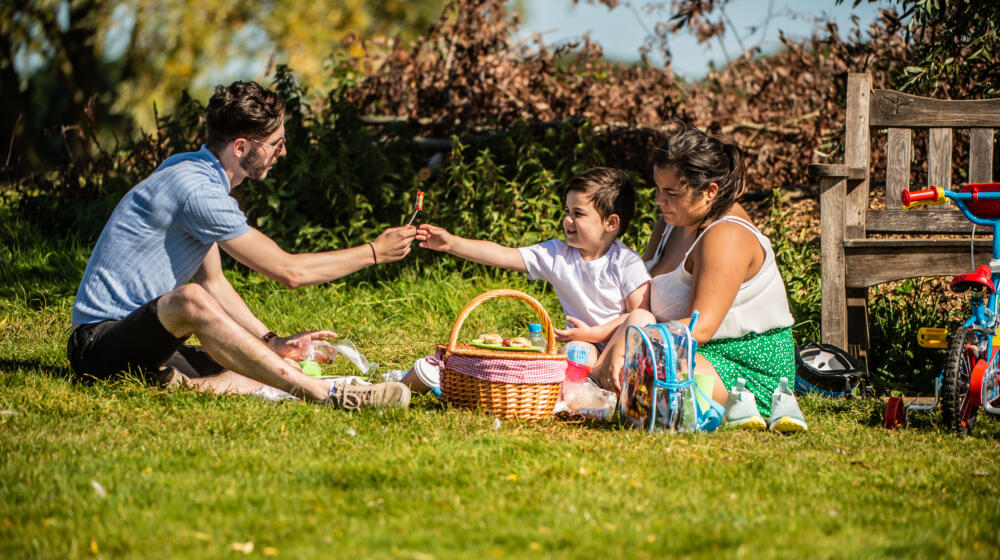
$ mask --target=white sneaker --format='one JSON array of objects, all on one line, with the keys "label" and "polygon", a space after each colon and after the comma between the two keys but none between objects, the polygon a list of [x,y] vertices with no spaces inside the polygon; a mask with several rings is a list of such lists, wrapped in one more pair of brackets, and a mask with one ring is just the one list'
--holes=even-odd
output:
[{"label": "white sneaker", "polygon": [[746,380],[739,377],[733,391],[728,393],[726,409],[723,422],[728,425],[750,430],[764,430],[767,426],[757,407],[754,394],[745,388]]},{"label": "white sneaker", "polygon": [[791,433],[809,430],[794,395],[788,386],[787,378],[781,377],[778,386],[773,393],[769,430],[784,433]]}]

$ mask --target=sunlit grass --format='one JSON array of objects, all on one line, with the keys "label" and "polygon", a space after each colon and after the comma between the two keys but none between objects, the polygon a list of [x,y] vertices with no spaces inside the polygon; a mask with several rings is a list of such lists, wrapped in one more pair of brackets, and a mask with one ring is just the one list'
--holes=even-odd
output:
[{"label": "sunlit grass", "polygon": [[[881,401],[802,400],[810,432],[792,437],[734,431],[692,435],[646,434],[606,424],[496,422],[485,415],[449,409],[430,396],[417,397],[409,410],[348,413],[298,402],[277,404],[249,397],[151,389],[131,380],[86,384],[72,380],[64,353],[71,303],[89,248],[71,240],[62,244],[29,235],[7,244],[0,270],[0,411],[0,558],[151,557],[238,557],[252,548],[251,555],[292,558],[367,557],[437,558],[741,557],[998,557],[1000,423],[983,418],[974,437],[960,440],[938,428],[936,414],[917,415],[911,428],[891,432],[880,428]],[[374,283],[346,280],[292,292],[238,269],[228,273],[253,310],[279,333],[329,327],[353,341],[382,370],[406,367],[444,342],[460,309],[476,295],[491,288],[512,287],[539,297],[558,324],[558,302],[546,284],[470,266],[458,271],[437,267],[399,266],[399,274]],[[462,332],[524,330],[533,313],[520,302],[492,301],[473,313]],[[351,373],[351,366],[341,359],[330,372]]]}]

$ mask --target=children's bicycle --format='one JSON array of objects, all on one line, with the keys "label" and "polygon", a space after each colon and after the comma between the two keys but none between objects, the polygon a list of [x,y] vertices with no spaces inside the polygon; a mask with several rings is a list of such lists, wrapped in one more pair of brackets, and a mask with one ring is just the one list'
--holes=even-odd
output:
[{"label": "children's bicycle", "polygon": [[939,187],[915,191],[903,190],[901,197],[904,208],[945,203],[950,200],[974,224],[993,228],[992,258],[989,264],[979,266],[972,272],[955,276],[949,287],[955,293],[971,292],[971,316],[959,327],[950,332],[940,328],[922,328],[918,333],[918,343],[923,347],[948,349],[942,373],[936,381],[934,402],[927,404],[914,404],[904,407],[900,397],[891,397],[886,407],[885,425],[890,428],[904,423],[910,410],[930,410],[940,403],[944,423],[959,436],[972,433],[979,407],[989,415],[1000,415],[1000,338],[998,334],[998,289],[1000,285],[1000,237],[997,232],[1000,227],[1000,183],[976,183],[965,185],[957,191],[949,191]]}]

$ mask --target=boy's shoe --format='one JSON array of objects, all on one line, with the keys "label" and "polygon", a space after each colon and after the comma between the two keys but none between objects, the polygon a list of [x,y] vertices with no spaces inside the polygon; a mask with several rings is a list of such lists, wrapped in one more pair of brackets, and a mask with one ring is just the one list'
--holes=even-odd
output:
[{"label": "boy's shoe", "polygon": [[781,376],[778,387],[773,392],[770,422],[768,428],[772,431],[787,433],[807,431],[807,426],[794,395],[788,386],[788,379]]},{"label": "boy's shoe", "polygon": [[324,403],[346,410],[355,410],[361,408],[383,408],[395,406],[402,408],[408,407],[411,395],[410,389],[404,384],[397,382],[389,382],[367,385],[359,385],[340,382],[331,383],[330,395]]},{"label": "boy's shoe", "polygon": [[764,430],[767,426],[757,407],[755,398],[753,393],[745,388],[745,379],[738,378],[736,385],[732,391],[728,393],[726,409],[723,420],[724,424],[751,430]]}]

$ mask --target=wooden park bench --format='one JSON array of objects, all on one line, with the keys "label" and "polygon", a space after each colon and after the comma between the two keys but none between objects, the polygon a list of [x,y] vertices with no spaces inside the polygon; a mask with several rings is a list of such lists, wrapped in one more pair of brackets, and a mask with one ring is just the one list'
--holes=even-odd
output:
[{"label": "wooden park bench", "polygon": [[[955,101],[924,98],[889,90],[873,90],[871,74],[851,73],[848,78],[845,135],[845,161],[842,165],[810,164],[808,174],[819,179],[820,193],[822,272],[822,342],[845,348],[867,366],[868,337],[867,306],[868,288],[882,283],[920,276],[950,276],[970,271],[970,234],[973,225],[950,204],[904,210],[899,195],[904,188],[923,188],[911,183],[911,164],[914,160],[914,130],[927,129],[927,184],[948,189],[953,185],[953,130],[968,129],[970,138],[968,180],[961,183],[992,182],[999,157],[994,141],[994,130],[1000,128],[1000,99]],[[873,136],[884,128],[886,132],[885,200],[869,200]],[[988,263],[992,252],[989,238],[974,241],[976,264]]]}]

